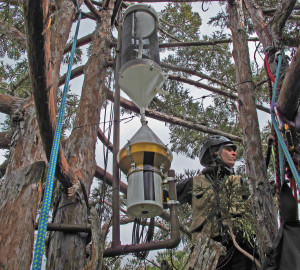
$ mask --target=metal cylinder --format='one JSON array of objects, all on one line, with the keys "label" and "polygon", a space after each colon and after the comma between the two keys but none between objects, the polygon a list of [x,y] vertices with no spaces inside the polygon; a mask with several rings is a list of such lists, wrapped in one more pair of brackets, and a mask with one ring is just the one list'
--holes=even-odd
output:
[{"label": "metal cylinder", "polygon": [[128,177],[127,208],[127,212],[129,216],[143,218],[149,217],[153,217],[157,216],[161,214],[163,210],[162,199],[162,186],[161,188],[162,179],[161,175],[152,168],[154,167],[145,165],[143,170],[137,170],[131,173]]},{"label": "metal cylinder", "polygon": [[158,21],[156,12],[151,6],[143,4],[135,4],[126,9],[124,14],[122,36],[121,68],[119,74],[119,83],[121,88],[137,105],[141,109],[146,108],[151,101],[160,90],[164,83],[166,76],[162,71],[160,66],[159,49],[157,30]]}]

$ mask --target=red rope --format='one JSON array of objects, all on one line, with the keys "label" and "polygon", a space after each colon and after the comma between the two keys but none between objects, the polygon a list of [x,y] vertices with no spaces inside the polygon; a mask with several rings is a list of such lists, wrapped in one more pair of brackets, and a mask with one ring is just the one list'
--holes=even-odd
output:
[{"label": "red rope", "polygon": [[275,78],[271,71],[269,64],[269,55],[267,52],[265,55],[264,63],[267,74],[270,79],[273,83],[275,82]]}]

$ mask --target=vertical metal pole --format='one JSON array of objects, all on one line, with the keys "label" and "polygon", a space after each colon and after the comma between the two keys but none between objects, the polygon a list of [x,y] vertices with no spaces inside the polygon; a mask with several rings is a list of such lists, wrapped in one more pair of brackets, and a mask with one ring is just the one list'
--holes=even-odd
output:
[{"label": "vertical metal pole", "polygon": [[117,161],[117,155],[119,151],[120,145],[120,89],[118,81],[118,77],[120,66],[120,61],[121,35],[122,27],[120,22],[118,32],[118,42],[116,52],[115,82],[114,107],[114,125],[113,148],[113,178],[112,189],[113,187],[112,194],[113,211],[112,222],[112,249],[121,245],[120,236],[120,200],[119,193],[120,189],[119,168]]},{"label": "vertical metal pole", "polygon": [[[178,216],[178,211],[177,206],[173,205],[172,205],[170,210],[171,218],[171,239],[177,239],[180,241],[179,223]],[[175,176],[175,171],[173,170],[169,170],[168,173],[168,177],[172,178],[172,181],[169,182],[169,196],[171,200],[177,201],[176,183]]]}]

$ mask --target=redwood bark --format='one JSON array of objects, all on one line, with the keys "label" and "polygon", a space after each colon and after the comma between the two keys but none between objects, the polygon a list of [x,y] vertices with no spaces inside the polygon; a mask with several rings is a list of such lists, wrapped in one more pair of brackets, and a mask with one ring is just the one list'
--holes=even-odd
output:
[{"label": "redwood bark", "polygon": [[[81,97],[73,130],[64,147],[67,158],[76,175],[81,181],[87,194],[89,193],[93,178],[96,170],[95,153],[95,147],[97,136],[98,126],[94,124],[100,122],[100,110],[105,98],[105,88],[106,67],[109,55],[111,36],[110,29],[111,6],[109,9],[100,11],[101,21],[98,22],[92,38],[92,50],[91,55],[85,69],[85,75]],[[86,233],[68,234],[61,232],[51,234],[48,254],[47,267],[50,269],[83,269],[86,264]],[[60,191],[58,196],[62,196],[56,208],[54,219],[54,223],[84,224],[88,222],[87,218],[88,210],[83,195],[83,190],[78,183],[75,184],[79,187],[74,196],[70,198]]]},{"label": "redwood bark", "polygon": [[[25,27],[27,36],[28,48],[28,60],[30,68],[30,74],[38,122],[44,148],[48,161],[50,157],[56,124],[56,108],[55,97],[53,89],[52,74],[50,54],[50,14],[48,8],[48,1],[44,0],[42,2],[30,1],[28,0],[24,2],[24,7]],[[56,172],[59,176],[59,180],[67,187],[71,186],[74,178],[74,174],[66,160],[61,146],[59,147],[58,162]]]},{"label": "redwood bark", "polygon": [[300,71],[300,47],[299,47],[296,54],[293,59],[287,71],[286,70],[285,78],[282,85],[279,95],[278,102],[278,107],[279,111],[283,113],[286,118],[290,121],[293,121],[296,114],[300,95],[300,81],[299,77]]},{"label": "redwood bark", "polygon": [[0,208],[0,251],[0,269],[30,269],[32,254],[32,248],[34,237],[34,225],[36,217],[37,207],[41,197],[42,185],[42,179],[45,167],[45,162],[42,161],[33,163],[15,170],[5,178],[4,186],[0,192],[1,203]]},{"label": "redwood bark", "polygon": [[255,106],[254,88],[254,84],[248,81],[252,81],[252,77],[246,31],[245,27],[242,0],[229,0],[228,7],[230,27],[232,33],[233,43],[233,55],[236,67],[236,75],[238,94],[238,99],[240,114],[240,121],[243,134],[244,154],[246,165],[248,180],[254,197],[253,202],[253,206],[256,224],[256,230],[258,241],[259,252],[262,257],[267,247],[271,246],[277,231],[277,227],[276,218],[270,184],[269,184],[263,155],[257,114]]},{"label": "redwood bark", "polygon": [[16,109],[18,117],[13,120],[13,130],[10,142],[10,154],[4,178],[4,185],[1,190],[0,195],[0,258],[1,264],[11,269],[20,269],[22,265],[25,269],[29,269],[32,255],[34,230],[34,224],[36,217],[38,205],[40,201],[42,190],[41,185],[42,181],[41,177],[45,167],[46,159],[41,142],[33,101],[31,99],[27,104]]}]

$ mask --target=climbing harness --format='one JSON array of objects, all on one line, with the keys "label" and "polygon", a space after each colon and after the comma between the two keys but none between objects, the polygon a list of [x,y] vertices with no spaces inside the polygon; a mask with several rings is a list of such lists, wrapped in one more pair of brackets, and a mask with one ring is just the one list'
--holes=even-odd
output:
[{"label": "climbing harness", "polygon": [[42,259],[44,251],[48,217],[49,211],[50,209],[52,196],[54,179],[55,175],[57,160],[58,153],[59,149],[62,126],[67,96],[69,82],[71,74],[71,68],[73,63],[75,52],[80,22],[81,16],[81,11],[79,7],[78,1],[76,0],[76,5],[79,13],[78,18],[74,39],[70,55],[70,60],[68,65],[68,69],[65,83],[63,93],[61,104],[57,121],[57,124],[52,147],[49,165],[47,177],[43,203],[41,211],[38,232],[34,252],[34,256],[32,266],[32,270],[36,270],[41,269]]}]

